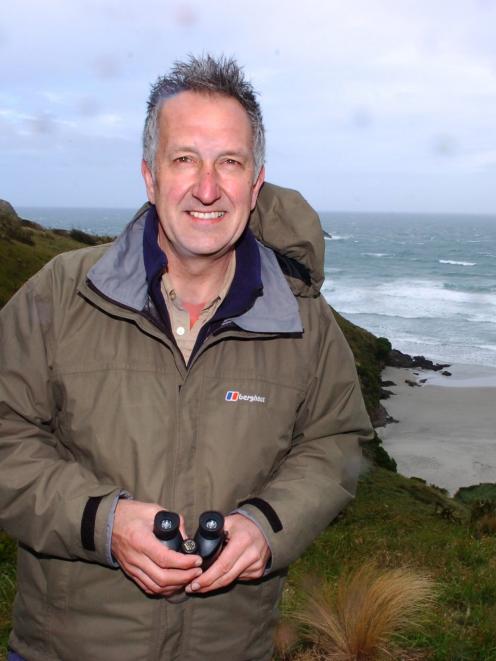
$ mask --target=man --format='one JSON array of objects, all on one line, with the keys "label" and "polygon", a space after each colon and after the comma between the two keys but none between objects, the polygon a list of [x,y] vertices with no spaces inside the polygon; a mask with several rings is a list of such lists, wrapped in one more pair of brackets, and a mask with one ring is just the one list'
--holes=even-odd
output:
[{"label": "man", "polygon": [[[318,218],[299,195],[264,183],[264,134],[261,113],[252,88],[234,61],[205,57],[178,64],[152,88],[144,134],[143,174],[149,201],[112,245],[60,255],[23,287],[2,311],[0,484],[1,526],[19,540],[18,587],[10,646],[27,661],[178,659],[271,659],[272,633],[286,568],[350,500],[359,468],[358,439],[370,433],[351,354],[318,288],[322,282],[323,240]],[[183,555],[162,545],[152,532],[155,514],[165,509],[180,513],[182,535],[192,534],[203,510],[223,511],[228,541],[217,560],[203,572],[199,555]]]}]

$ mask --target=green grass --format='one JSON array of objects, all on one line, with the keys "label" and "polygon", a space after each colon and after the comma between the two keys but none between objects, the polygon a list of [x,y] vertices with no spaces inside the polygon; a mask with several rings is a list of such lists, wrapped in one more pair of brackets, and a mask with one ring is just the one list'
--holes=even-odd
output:
[{"label": "green grass", "polygon": [[7,644],[7,640],[11,626],[11,611],[12,603],[15,593],[15,563],[16,547],[15,543],[0,531],[0,660],[4,658]]},{"label": "green grass", "polygon": [[496,504],[496,484],[488,483],[479,483],[481,484],[460,488],[455,495],[455,498],[468,505],[474,505],[482,502],[491,503],[491,502]]},{"label": "green grass", "polygon": [[67,251],[110,240],[110,237],[98,237],[92,236],[78,230],[73,230],[69,232],[58,230],[45,230],[30,226],[15,216],[8,214],[0,211],[0,309],[24,282],[35,273],[48,261],[57,254]]},{"label": "green grass", "polygon": [[322,578],[335,579],[342,571],[355,568],[372,559],[381,567],[407,566],[428,572],[437,583],[437,605],[425,616],[423,628],[406,632],[401,646],[435,661],[496,660],[496,536],[475,536],[471,523],[470,508],[415,479],[410,479],[380,468],[374,468],[361,481],[356,499],[343,515],[322,534],[299,561],[292,566],[283,601],[283,611],[286,617],[301,603],[301,584],[306,575],[318,574]]}]

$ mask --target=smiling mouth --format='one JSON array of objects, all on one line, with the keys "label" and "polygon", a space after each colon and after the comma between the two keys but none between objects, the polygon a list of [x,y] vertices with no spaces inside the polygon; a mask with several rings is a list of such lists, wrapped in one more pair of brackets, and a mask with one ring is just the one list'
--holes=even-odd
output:
[{"label": "smiling mouth", "polygon": [[224,216],[226,212],[224,211],[214,211],[208,212],[192,211],[188,211],[189,215],[195,218],[202,220],[211,220],[218,219]]}]

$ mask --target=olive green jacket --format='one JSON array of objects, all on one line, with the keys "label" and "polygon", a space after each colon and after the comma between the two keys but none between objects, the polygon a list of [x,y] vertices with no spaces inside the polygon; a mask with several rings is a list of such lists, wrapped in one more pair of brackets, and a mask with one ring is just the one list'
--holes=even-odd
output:
[{"label": "olive green jacket", "polygon": [[[174,343],[155,320],[148,295],[142,250],[144,215],[143,209],[114,243],[59,255],[41,270],[7,304],[0,314],[0,525],[19,541],[17,594],[11,646],[30,661],[113,661],[225,659],[270,659],[273,631],[285,570],[352,498],[360,465],[359,439],[369,435],[370,428],[350,351],[319,289],[323,279],[323,236],[317,216],[299,194],[265,184],[249,224],[259,243],[263,291],[251,308],[208,337],[187,367]],[[157,502],[184,515],[188,530],[195,530],[199,514],[208,508],[230,513],[244,500],[243,511],[263,529],[272,551],[270,573],[261,580],[235,584],[217,594],[190,596],[181,605],[145,595],[113,562],[110,552],[112,512],[123,490],[142,502]],[[270,246],[289,259],[278,262]],[[227,398],[229,390],[249,397]],[[88,502],[99,505],[88,513]]]}]

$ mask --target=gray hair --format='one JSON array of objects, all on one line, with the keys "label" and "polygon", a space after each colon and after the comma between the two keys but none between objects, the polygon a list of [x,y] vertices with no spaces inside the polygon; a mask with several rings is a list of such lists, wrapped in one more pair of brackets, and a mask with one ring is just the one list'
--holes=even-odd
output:
[{"label": "gray hair", "polygon": [[231,97],[238,101],[248,114],[252,129],[255,176],[257,176],[265,161],[265,132],[261,109],[256,97],[256,93],[251,83],[246,80],[241,68],[234,59],[221,56],[218,60],[207,54],[198,58],[190,55],[187,62],[176,61],[168,75],[160,76],[152,86],[147,105],[147,113],[143,133],[143,158],[154,175],[155,169],[155,160],[158,143],[158,119],[161,108],[165,100],[183,91],[191,91],[207,93],[215,93]]}]

